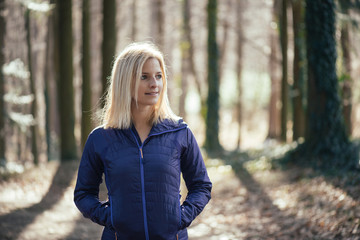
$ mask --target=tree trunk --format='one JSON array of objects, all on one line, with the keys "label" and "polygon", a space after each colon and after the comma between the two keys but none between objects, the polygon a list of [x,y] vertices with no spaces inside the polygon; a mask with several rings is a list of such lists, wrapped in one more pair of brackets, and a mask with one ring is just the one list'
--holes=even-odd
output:
[{"label": "tree trunk", "polygon": [[292,90],[293,94],[293,140],[296,141],[301,137],[305,137],[305,110],[303,102],[304,97],[305,83],[305,55],[304,57],[305,49],[305,38],[303,24],[304,26],[304,11],[303,4],[301,0],[293,0],[292,3],[293,20],[294,42],[294,50],[293,77],[294,81]]},{"label": "tree trunk", "polygon": [[288,44],[287,21],[287,0],[282,0],[282,3],[280,17],[280,37],[282,57],[282,70],[281,93],[281,101],[282,105],[281,110],[281,140],[285,142],[287,141],[287,131],[288,109],[289,92],[288,77],[288,59],[287,54]]},{"label": "tree trunk", "polygon": [[[229,30],[230,22],[229,24],[228,16],[224,16],[223,23],[222,22],[223,28],[223,36],[221,46],[219,53],[220,53],[219,58],[219,77],[220,83],[223,76],[224,69],[226,60],[226,51],[228,44],[227,45],[228,40]],[[227,11],[228,13],[231,12],[232,7],[232,3],[231,0],[227,0],[226,5],[227,3]]]},{"label": "tree trunk", "polygon": [[[189,0],[184,0],[184,9],[187,13],[187,17],[184,22],[185,34],[186,41],[188,45],[188,54],[189,54],[188,58],[189,64],[188,63],[189,69],[194,79],[195,85],[199,95],[201,103],[201,113],[206,107],[206,98],[203,90],[204,88],[199,74],[195,67],[194,55],[194,45],[193,40],[191,36],[192,28],[191,30],[190,21],[191,17],[190,6]],[[205,121],[206,117],[204,114],[203,114],[201,114],[201,115]]]},{"label": "tree trunk", "polygon": [[180,96],[179,103],[179,115],[186,119],[185,101],[186,99],[187,89],[188,83],[189,67],[188,62],[189,64],[189,47],[190,43],[188,41],[187,36],[190,34],[186,31],[189,31],[189,17],[190,15],[189,2],[188,0],[184,0],[182,6],[183,20],[183,24],[181,40],[180,46],[181,52],[181,88],[182,92]]},{"label": "tree trunk", "polygon": [[74,132],[75,117],[74,108],[74,99],[73,76],[73,54],[72,47],[73,49],[72,32],[72,5],[71,0],[57,0],[58,22],[58,35],[59,39],[58,43],[59,69],[59,79],[58,83],[59,97],[60,129],[61,129],[60,136],[60,153],[62,161],[72,160],[77,158],[77,150]]},{"label": "tree trunk", "polygon": [[345,131],[341,110],[341,102],[338,93],[338,82],[336,74],[336,51],[335,28],[335,5],[333,0],[307,0],[306,16],[307,44],[308,72],[308,99],[307,116],[308,120],[305,145],[305,152],[312,156],[317,166],[335,168],[343,166],[354,166],[358,160],[358,154],[354,154]]},{"label": "tree trunk", "polygon": [[269,125],[267,139],[280,139],[280,132],[281,128],[280,123],[280,109],[279,105],[280,99],[280,68],[278,59],[279,51],[278,26],[276,23],[278,22],[277,19],[279,7],[279,0],[274,0],[273,5],[273,11],[272,16],[273,20],[273,26],[270,32],[270,47],[271,49],[269,61],[269,69],[271,84],[271,89],[269,105]]},{"label": "tree trunk", "polygon": [[217,20],[217,0],[208,0],[207,11],[208,17],[207,21],[208,25],[208,43],[207,47],[208,57],[208,91],[207,102],[206,133],[205,148],[210,152],[215,152],[221,150],[221,147],[219,141],[219,84],[218,61],[218,50],[216,38]]},{"label": "tree trunk", "polygon": [[[340,44],[342,52],[342,58],[343,68],[342,66],[343,72],[341,78],[343,79],[342,84],[342,92],[343,110],[343,114],[345,126],[346,134],[351,136],[352,132],[352,123],[351,119],[352,105],[352,89],[353,81],[351,77],[351,63],[350,46],[350,42],[349,21],[345,20],[341,25],[341,29]],[[349,10],[347,6],[340,0],[340,7],[343,14],[349,17]]]},{"label": "tree trunk", "polygon": [[[105,96],[108,86],[108,79],[111,73],[112,64],[113,62],[116,49],[116,32],[117,34],[116,27],[116,0],[103,0],[103,31],[102,54],[102,82],[103,92],[102,96]],[[104,104],[103,100],[101,104]]]},{"label": "tree trunk", "polygon": [[[2,71],[0,71],[0,124],[0,162],[5,161],[5,115],[6,117],[4,99],[3,97],[5,93],[4,88],[4,76]],[[4,47],[4,43],[6,26],[4,14],[0,14],[0,47],[1,45],[0,52],[0,68],[2,69],[3,66],[5,62],[5,59],[3,51]],[[0,12],[3,13],[5,10],[5,0],[0,0]]]},{"label": "tree trunk", "polygon": [[83,13],[82,20],[82,107],[81,130],[81,144],[83,149],[88,136],[92,129],[91,114],[91,89],[90,85],[91,81],[90,74],[90,41],[90,0],[83,0],[83,4],[82,13]]},{"label": "tree trunk", "polygon": [[165,20],[163,6],[164,8],[165,1],[161,0],[152,0],[151,3],[151,11],[152,9],[151,21],[153,21],[151,25],[151,35],[156,45],[163,51],[164,49],[164,35],[165,31],[164,26],[164,18]]},{"label": "tree trunk", "polygon": [[28,63],[30,83],[31,93],[32,93],[34,97],[33,101],[31,105],[31,112],[35,120],[35,124],[34,124],[30,127],[31,129],[31,146],[33,157],[33,161],[35,165],[38,165],[39,161],[38,154],[38,143],[37,145],[38,137],[38,124],[37,103],[34,74],[32,63],[32,55],[31,34],[31,19],[30,15],[31,13],[29,9],[28,8],[25,12],[25,23],[26,35],[26,39],[28,50]]},{"label": "tree trunk", "polygon": [[236,29],[237,37],[237,44],[236,48],[237,54],[237,62],[236,66],[237,84],[238,97],[236,101],[236,114],[238,125],[238,129],[237,150],[241,149],[240,148],[241,143],[241,139],[242,133],[241,135],[242,119],[242,97],[243,93],[242,82],[242,74],[243,64],[242,60],[243,56],[243,46],[244,36],[242,24],[243,24],[243,6],[242,1],[237,1],[236,3],[237,15],[237,25]]},{"label": "tree trunk", "polygon": [[131,37],[132,41],[136,41],[137,37],[137,17],[138,19],[137,12],[137,0],[133,0],[132,3],[132,22]]}]

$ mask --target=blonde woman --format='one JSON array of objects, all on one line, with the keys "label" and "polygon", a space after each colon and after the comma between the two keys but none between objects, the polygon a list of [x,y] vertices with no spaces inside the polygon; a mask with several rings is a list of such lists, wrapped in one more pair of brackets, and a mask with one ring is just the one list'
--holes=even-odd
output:
[{"label": "blonde woman", "polygon": [[[167,81],[166,70],[163,55],[154,45],[147,43],[133,43],[126,47],[115,60],[111,76],[108,92],[102,117],[102,125],[93,130],[87,140],[83,153],[79,169],[74,195],[74,200],[78,208],[84,216],[101,225],[105,226],[102,236],[103,240],[117,239],[122,240],[134,239],[139,240],[172,240],[179,239],[184,240],[188,238],[186,229],[203,209],[210,199],[212,185],[209,179],[198,145],[189,127],[177,116],[171,110],[167,96]],[[99,186],[102,180],[102,174],[106,175],[105,180],[108,191],[108,200],[104,204],[98,200]],[[185,201],[181,205],[180,198],[180,180],[181,172],[188,189],[188,193]]]}]

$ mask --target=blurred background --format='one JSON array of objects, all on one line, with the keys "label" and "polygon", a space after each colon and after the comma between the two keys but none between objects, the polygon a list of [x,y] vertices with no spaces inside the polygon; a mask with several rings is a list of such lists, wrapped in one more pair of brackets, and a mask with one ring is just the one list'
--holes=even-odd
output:
[{"label": "blurred background", "polygon": [[[66,176],[65,170],[72,169],[68,176],[72,179],[86,139],[91,130],[99,124],[91,117],[102,108],[101,98],[106,90],[114,57],[128,44],[135,41],[149,41],[155,43],[165,55],[168,73],[168,89],[171,106],[175,113],[183,117],[193,131],[206,156],[240,154],[270,147],[284,147],[282,152],[301,146],[292,158],[312,159],[315,166],[325,166],[329,159],[335,159],[332,166],[357,170],[359,161],[357,146],[360,133],[360,2],[356,0],[315,1],[293,0],[116,0],[0,0],[0,150],[0,162],[1,180],[5,182],[13,173],[20,174],[36,165],[40,169],[51,160],[63,163],[77,161],[60,172]],[[58,166],[49,164],[49,185],[53,175],[59,172]],[[7,194],[5,190],[10,185],[2,182],[3,196]],[[11,212],[12,207],[2,209],[2,213]],[[5,239],[16,239],[14,233]]]},{"label": "blurred background", "polygon": [[[234,1],[230,0],[218,1],[216,11],[211,15],[206,1],[123,0],[95,1],[54,1],[2,0],[1,5],[1,63],[2,67],[1,82],[1,142],[0,155],[2,165],[12,163],[26,165],[61,158],[76,158],[80,155],[83,144],[90,130],[98,124],[89,118],[103,105],[100,99],[106,87],[113,59],[126,45],[134,41],[150,41],[156,43],[164,53],[168,67],[169,97],[173,110],[187,121],[196,134],[200,145],[204,145],[207,134],[217,138],[222,148],[229,151],[261,146],[266,140],[286,142],[296,141],[304,137],[307,101],[307,79],[305,25],[305,1],[286,1],[285,7],[281,0]],[[336,71],[338,78],[338,89],[348,135],[352,140],[360,137],[359,86],[360,63],[359,50],[359,12],[356,5],[351,5],[351,1],[335,1],[336,21]],[[208,47],[210,28],[215,28],[214,47]],[[216,60],[216,69],[210,65],[208,59]],[[208,17],[214,18],[215,27],[209,24]],[[217,148],[218,143],[209,143],[212,149]],[[207,122],[208,113],[213,121]]]}]

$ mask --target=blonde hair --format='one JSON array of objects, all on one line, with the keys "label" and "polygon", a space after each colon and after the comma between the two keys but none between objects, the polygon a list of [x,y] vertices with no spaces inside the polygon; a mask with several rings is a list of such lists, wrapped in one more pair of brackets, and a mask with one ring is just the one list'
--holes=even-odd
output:
[{"label": "blonde hair", "polygon": [[105,100],[104,108],[100,119],[105,128],[114,128],[125,129],[130,127],[132,122],[131,105],[133,94],[137,105],[137,91],[141,77],[143,65],[148,59],[153,58],[157,59],[159,62],[163,77],[163,88],[158,101],[153,107],[153,111],[148,122],[155,124],[165,119],[176,121],[180,118],[174,114],[170,107],[167,94],[167,81],[166,68],[163,55],[154,44],[143,42],[141,43],[133,43],[127,46],[115,59]]}]

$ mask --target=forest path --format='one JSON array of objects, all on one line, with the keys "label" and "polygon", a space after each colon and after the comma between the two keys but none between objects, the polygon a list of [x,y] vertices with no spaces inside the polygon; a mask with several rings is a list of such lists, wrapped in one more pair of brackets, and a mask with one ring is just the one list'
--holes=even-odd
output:
[{"label": "forest path", "polygon": [[[354,187],[346,191],[327,182],[322,176],[307,178],[306,172],[297,170],[277,171],[264,169],[253,171],[256,164],[239,164],[232,167],[217,159],[208,159],[210,177],[213,183],[212,199],[203,212],[192,224],[189,230],[189,240],[210,239],[218,240],[243,239],[360,239],[360,214],[359,189]],[[98,226],[87,219],[83,218],[73,203],[73,192],[78,162],[72,161],[60,165],[55,162],[29,170],[22,174],[0,182],[0,240],[13,240],[17,239],[28,240],[50,240],[65,239],[69,240],[92,239],[100,239],[102,227]],[[101,198],[105,198],[103,190]]]}]

